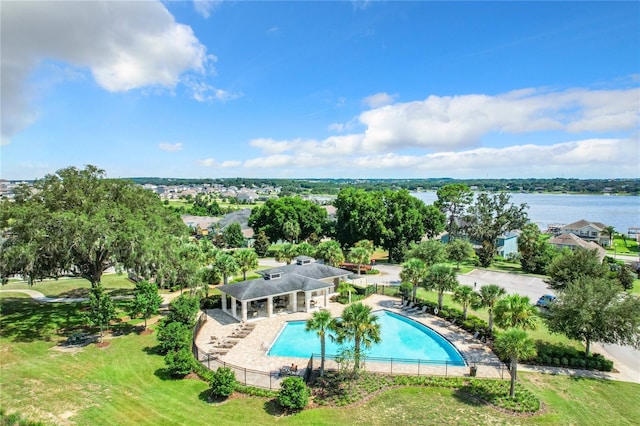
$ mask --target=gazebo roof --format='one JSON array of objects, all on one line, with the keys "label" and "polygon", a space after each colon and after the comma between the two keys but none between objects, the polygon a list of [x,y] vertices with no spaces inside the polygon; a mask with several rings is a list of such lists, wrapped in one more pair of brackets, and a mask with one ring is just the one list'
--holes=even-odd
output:
[{"label": "gazebo roof", "polygon": [[313,291],[331,287],[333,284],[320,281],[316,279],[304,276],[294,273],[288,273],[280,278],[274,279],[268,279],[262,278],[243,281],[238,283],[223,285],[217,289],[222,292],[229,295],[240,301],[247,301],[291,293],[297,291]]},{"label": "gazebo roof", "polygon": [[315,262],[312,258],[304,256],[299,256],[296,263],[263,270],[255,271],[264,277],[267,277],[274,274],[282,274],[283,277],[287,275],[294,274],[318,280],[336,277],[348,276],[351,272],[346,270]]}]

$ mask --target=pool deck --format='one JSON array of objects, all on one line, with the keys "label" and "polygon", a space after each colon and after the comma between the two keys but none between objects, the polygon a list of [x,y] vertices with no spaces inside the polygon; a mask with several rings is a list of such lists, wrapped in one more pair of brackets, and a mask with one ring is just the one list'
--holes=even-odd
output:
[{"label": "pool deck", "polygon": [[[296,313],[284,313],[272,318],[261,318],[248,321],[256,327],[245,337],[234,340],[238,342],[224,354],[219,356],[219,360],[244,368],[266,372],[278,372],[281,367],[296,364],[301,368],[305,368],[309,359],[271,356],[265,355],[287,321],[306,320],[311,317],[311,313],[300,312]],[[507,378],[509,373],[504,368],[500,369],[501,363],[491,350],[467,332],[438,317],[429,314],[419,315],[408,315],[400,309],[394,308],[394,303],[398,302],[397,298],[379,295],[373,295],[361,301],[375,310],[384,309],[404,315],[417,321],[434,330],[451,342],[465,358],[469,365],[478,364],[478,377]],[[211,342],[213,336],[218,339],[227,339],[240,324],[233,318],[219,309],[206,310],[207,319],[195,341],[201,351],[208,352],[214,348],[215,344]],[[462,376],[469,376],[469,366],[459,367],[432,365],[421,365],[396,363],[380,363],[366,360],[366,369],[372,371],[389,372],[390,367],[394,374],[408,374]],[[330,303],[328,309],[334,317],[340,316],[345,306],[338,303]],[[335,368],[332,362],[328,362],[327,368]]]}]

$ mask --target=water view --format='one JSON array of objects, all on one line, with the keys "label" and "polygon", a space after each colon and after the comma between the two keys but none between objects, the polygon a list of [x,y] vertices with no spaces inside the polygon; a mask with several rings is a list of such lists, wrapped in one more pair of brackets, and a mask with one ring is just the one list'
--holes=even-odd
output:
[{"label": "water view", "polygon": [[[600,222],[614,227],[616,231],[626,233],[630,227],[640,227],[640,196],[616,196],[594,195],[522,193],[510,193],[511,201],[516,204],[526,203],[529,205],[528,214],[531,221],[535,223],[543,230],[550,224],[568,224],[583,219],[595,222]],[[422,200],[427,204],[432,204],[437,198],[435,191],[411,193],[412,195]]]}]

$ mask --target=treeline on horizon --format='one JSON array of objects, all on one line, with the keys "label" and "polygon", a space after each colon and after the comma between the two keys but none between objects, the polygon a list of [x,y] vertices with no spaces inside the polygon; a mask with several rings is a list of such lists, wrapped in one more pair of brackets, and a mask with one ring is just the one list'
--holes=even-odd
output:
[{"label": "treeline on horizon", "polygon": [[547,192],[595,194],[607,193],[625,195],[640,195],[640,179],[578,179],[564,178],[542,179],[538,178],[522,179],[464,179],[442,178],[414,179],[351,179],[345,178],[289,179],[267,178],[177,178],[138,177],[129,179],[138,184],[169,185],[186,185],[219,184],[226,186],[247,187],[268,185],[280,187],[283,195],[307,193],[336,195],[343,187],[354,187],[366,190],[405,189],[412,191],[434,191],[444,185],[454,183],[463,183],[478,191],[540,192]]}]

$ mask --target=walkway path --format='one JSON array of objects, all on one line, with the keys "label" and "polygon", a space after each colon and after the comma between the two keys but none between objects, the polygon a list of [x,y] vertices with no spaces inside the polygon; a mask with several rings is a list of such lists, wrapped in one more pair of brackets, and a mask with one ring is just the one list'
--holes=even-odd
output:
[{"label": "walkway path", "polygon": [[[0,290],[0,293],[20,293],[25,294],[40,303],[75,303],[88,301],[90,299],[86,297],[71,298],[57,297],[49,297],[38,291],[29,289],[11,289],[9,290]],[[168,306],[171,300],[179,296],[180,292],[174,292],[176,293],[160,294],[163,299],[163,304],[160,306]],[[133,296],[114,296],[112,300],[124,300],[133,298]]]}]

